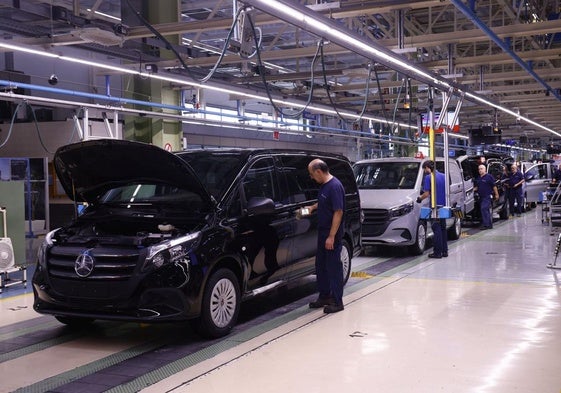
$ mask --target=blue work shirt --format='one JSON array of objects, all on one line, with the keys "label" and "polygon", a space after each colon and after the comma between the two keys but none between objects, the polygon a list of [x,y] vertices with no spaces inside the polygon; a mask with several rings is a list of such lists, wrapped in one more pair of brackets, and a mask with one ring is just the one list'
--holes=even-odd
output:
[{"label": "blue work shirt", "polygon": [[[335,211],[340,210],[345,211],[345,191],[341,182],[334,176],[332,179],[320,186],[318,194],[318,205],[317,209],[318,225],[318,231],[322,234],[328,234],[331,228],[333,216]],[[342,220],[335,238],[338,240],[342,239],[343,229],[343,222]]]},{"label": "blue work shirt", "polygon": [[[435,170],[434,175],[435,173],[436,195],[436,204],[440,206],[446,206],[445,181],[445,175],[437,170]],[[431,174],[425,175],[423,186],[423,190],[431,192]]]},{"label": "blue work shirt", "polygon": [[515,188],[515,185],[521,181],[524,180],[524,175],[519,171],[515,172],[517,173],[511,173],[509,177],[509,185],[512,189],[516,189],[520,187],[522,186],[520,185]]},{"label": "blue work shirt", "polygon": [[493,188],[495,185],[495,181],[493,177],[493,176],[488,173],[476,179],[476,184],[480,198],[490,198],[490,197],[493,193]]}]

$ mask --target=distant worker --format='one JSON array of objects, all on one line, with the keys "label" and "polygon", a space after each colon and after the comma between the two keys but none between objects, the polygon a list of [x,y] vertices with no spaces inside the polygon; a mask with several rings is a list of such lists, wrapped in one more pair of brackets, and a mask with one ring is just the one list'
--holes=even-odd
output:
[{"label": "distant worker", "polygon": [[[446,205],[445,180],[445,175],[437,170],[435,168],[435,162],[431,160],[424,162],[422,166],[425,174],[423,185],[423,192],[417,199],[417,203],[420,203],[431,195],[431,173],[435,173],[436,205],[441,207]],[[440,258],[448,256],[448,252],[446,224],[446,219],[441,218],[431,220],[431,226],[434,235],[433,248],[433,252],[428,255],[429,258]]]},{"label": "distant worker", "polygon": [[510,198],[510,190],[508,182],[509,182],[510,172],[509,168],[505,165],[504,167],[503,165],[503,171],[501,175],[500,182],[501,180],[501,187],[504,193],[505,203],[509,204]]},{"label": "distant worker", "polygon": [[479,165],[478,168],[479,177],[476,181],[476,186],[474,187],[474,191],[478,192],[479,196],[481,219],[481,230],[491,229],[493,224],[492,217],[492,196],[498,201],[499,195],[495,182],[495,178],[487,172],[485,165]]},{"label": "distant worker", "polygon": [[559,166],[555,169],[551,183],[552,184],[558,185],[561,184],[561,164],[559,164]]},{"label": "distant worker", "polygon": [[523,211],[523,185],[525,181],[522,173],[518,170],[518,166],[514,163],[511,167],[511,173],[509,177],[509,181],[510,195],[509,206],[511,214],[516,213],[519,217]]}]

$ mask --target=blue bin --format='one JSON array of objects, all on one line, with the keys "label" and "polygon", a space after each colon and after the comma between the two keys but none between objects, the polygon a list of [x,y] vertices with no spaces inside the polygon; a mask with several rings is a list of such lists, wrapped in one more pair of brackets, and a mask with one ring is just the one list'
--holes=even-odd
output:
[{"label": "blue bin", "polygon": [[420,212],[420,219],[429,219],[431,218],[432,210],[430,207],[421,207]]},{"label": "blue bin", "polygon": [[439,218],[443,218],[446,219],[451,218],[453,217],[452,210],[450,207],[442,207],[438,209],[438,214]]},{"label": "blue bin", "polygon": [[[441,218],[445,219],[452,218],[453,216],[452,209],[449,207],[441,207],[439,208],[438,209],[438,217]],[[431,219],[432,217],[432,209],[429,207],[421,207],[420,212],[420,219]]]}]

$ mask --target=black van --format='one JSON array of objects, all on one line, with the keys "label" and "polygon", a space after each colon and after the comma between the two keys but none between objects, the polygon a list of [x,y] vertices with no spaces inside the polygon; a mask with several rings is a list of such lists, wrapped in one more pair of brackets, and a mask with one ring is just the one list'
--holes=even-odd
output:
[{"label": "black van", "polygon": [[37,267],[33,279],[36,312],[53,315],[64,324],[79,325],[98,319],[152,322],[190,320],[201,335],[211,337],[227,335],[236,322],[241,301],[291,280],[314,273],[317,217],[315,213],[303,218],[296,214],[297,210],[316,201],[319,186],[308,176],[307,165],[314,158],[321,158],[327,162],[332,173],[342,181],[346,191],[346,210],[342,258],[346,283],[350,274],[351,258],[359,254],[361,245],[360,200],[350,163],[344,156],[306,151],[264,149],[204,150],[170,153],[156,146],[123,140],[93,140],[60,147],[54,157],[54,166],[60,182],[71,199],[89,205],[70,224],[48,233],[39,251]]}]

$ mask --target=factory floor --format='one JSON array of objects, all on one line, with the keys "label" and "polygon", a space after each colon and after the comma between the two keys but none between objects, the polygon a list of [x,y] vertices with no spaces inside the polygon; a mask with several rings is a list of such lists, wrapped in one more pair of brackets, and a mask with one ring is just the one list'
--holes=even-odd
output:
[{"label": "factory floor", "polygon": [[308,302],[316,298],[313,277],[303,280],[301,287],[284,289],[242,306],[240,322],[228,337],[209,341],[201,339],[183,325],[151,325],[98,321],[85,330],[72,331],[51,317],[34,313],[30,280],[33,267],[28,268],[29,283],[6,287],[0,297],[0,370],[3,376],[0,392],[105,392],[272,393],[301,392],[336,393],[369,392],[398,393],[470,392],[485,393],[561,393],[561,287],[555,252],[559,232],[543,222],[540,205],[536,209],[505,221],[496,221],[493,230],[465,227],[461,239],[449,243],[449,257],[440,259],[429,259],[430,248],[417,258],[391,250],[366,249],[361,256],[353,259],[353,274],[345,289],[345,310],[334,314],[324,314],[322,309],[308,309]]}]

